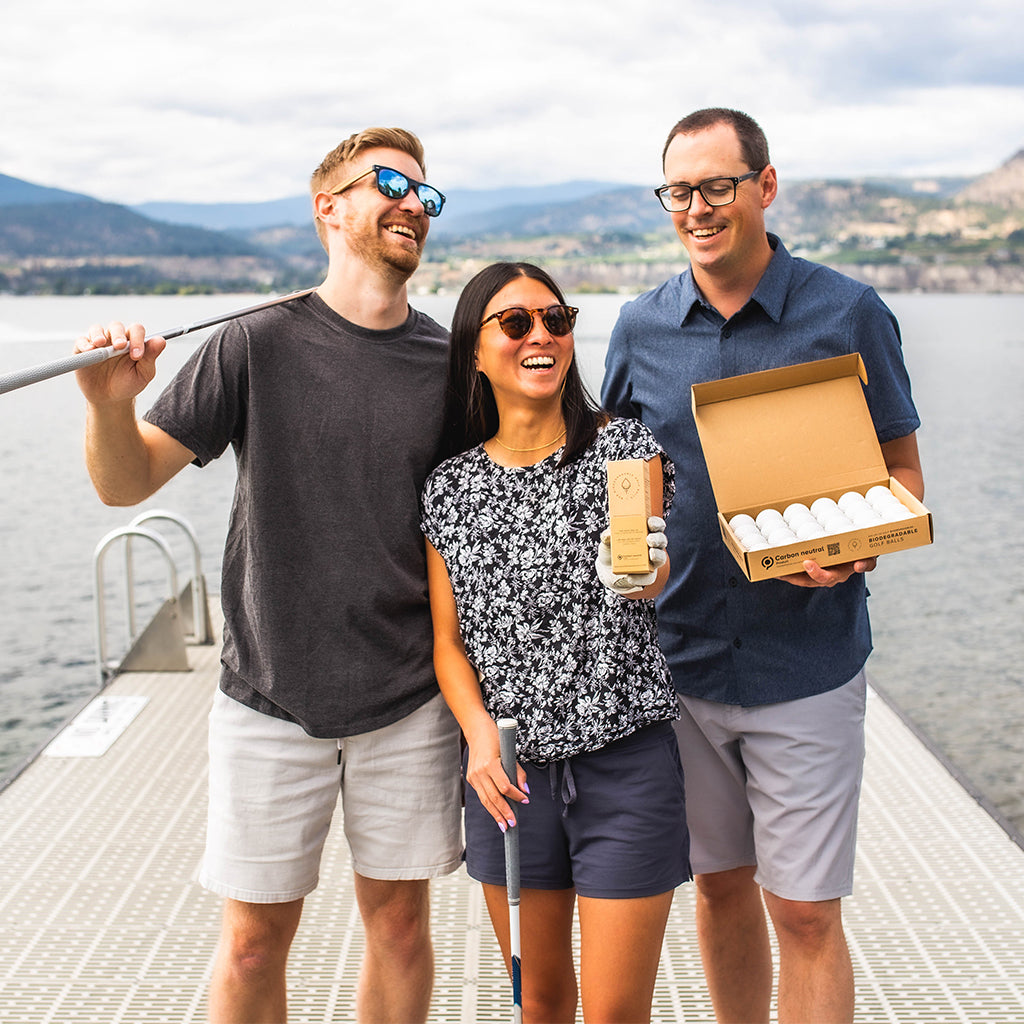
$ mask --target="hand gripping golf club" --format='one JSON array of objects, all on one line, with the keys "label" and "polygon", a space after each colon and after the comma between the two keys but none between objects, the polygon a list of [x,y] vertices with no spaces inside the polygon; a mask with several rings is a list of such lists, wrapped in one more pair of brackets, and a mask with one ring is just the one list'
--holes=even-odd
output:
[{"label": "hand gripping golf club", "polygon": [[[521,951],[519,906],[520,902],[520,879],[519,828],[517,824],[504,832],[506,882],[509,911],[510,951],[513,997],[513,1024],[522,1024]],[[513,786],[517,786],[516,757],[516,741],[517,723],[515,719],[504,718],[497,721],[502,768]]]},{"label": "hand gripping golf club", "polygon": [[[127,352],[127,348],[104,347],[67,356],[50,362],[0,376],[0,395],[8,392],[123,355]],[[244,308],[179,327],[147,335],[146,340],[156,337],[171,339],[222,323],[308,295],[315,290],[311,288],[286,295]]]}]

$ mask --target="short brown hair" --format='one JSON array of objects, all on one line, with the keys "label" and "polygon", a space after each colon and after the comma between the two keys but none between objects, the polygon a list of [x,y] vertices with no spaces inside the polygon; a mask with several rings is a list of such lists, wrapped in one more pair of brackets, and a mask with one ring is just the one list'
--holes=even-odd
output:
[{"label": "short brown hair", "polygon": [[691,135],[724,123],[734,129],[739,141],[743,158],[750,170],[760,170],[769,165],[770,161],[767,139],[762,129],[756,121],[744,112],[726,108],[706,108],[691,113],[678,122],[671,130],[664,146],[662,156],[663,165],[670,144],[677,135]]},{"label": "short brown hair", "polygon": [[[360,153],[373,148],[386,148],[395,149],[408,154],[415,160],[425,175],[425,163],[423,146],[417,136],[407,130],[398,128],[371,127],[353,134],[327,154],[312,174],[310,183],[311,197],[341,183],[340,169],[350,165]],[[326,247],[326,236],[321,222],[314,212],[314,223],[321,242]]]}]

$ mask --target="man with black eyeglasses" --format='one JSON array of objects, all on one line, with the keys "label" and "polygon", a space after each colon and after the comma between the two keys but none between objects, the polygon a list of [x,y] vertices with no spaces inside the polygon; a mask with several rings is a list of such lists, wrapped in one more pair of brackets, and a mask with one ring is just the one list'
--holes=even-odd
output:
[{"label": "man with black eyeglasses", "polygon": [[691,410],[691,384],[858,351],[866,365],[868,406],[889,472],[920,499],[924,491],[915,433],[918,425],[895,318],[873,290],[827,268],[791,256],[764,223],[779,186],[761,127],[743,112],[717,108],[695,112],[673,127],[662,154],[666,184],[655,190],[690,258],[688,270],[623,307],[609,345],[602,396],[608,410],[645,421],[677,467],[677,497],[667,531],[673,561],[669,582],[658,602],[659,632],[680,698],[679,747],[685,773],[692,866],[696,876],[698,937],[713,1004],[719,1021],[768,1021],[773,982],[766,906],[779,944],[778,1021],[848,1021],[853,1019],[854,977],[841,919],[841,899],[852,891],[857,811],[864,753],[865,663],[871,647],[864,577],[875,559],[824,568],[809,560],[800,574],[751,584],[737,568],[718,531],[715,502]]},{"label": "man with black eyeglasses", "polygon": [[87,463],[98,493],[107,504],[135,505],[193,461],[202,467],[232,446],[239,471],[221,578],[225,623],[221,681],[210,717],[210,806],[201,884],[224,897],[222,933],[210,989],[210,1019],[215,1022],[283,1021],[286,1016],[286,960],[306,895],[316,887],[322,850],[340,794],[367,943],[356,997],[359,1021],[426,1021],[433,981],[428,880],[457,869],[462,854],[459,730],[435,683],[418,494],[437,456],[447,367],[447,331],[408,305],[406,282],[417,269],[431,218],[441,212],[445,196],[424,181],[422,145],[402,129],[371,128],[352,136],[328,154],[311,178],[315,225],[329,257],[327,276],[317,291],[229,323],[198,349],[141,420],[135,419],[134,400],[152,378],[164,339],[146,340],[142,325],[92,327],[77,349],[124,345],[127,354],[77,374],[87,401]]}]

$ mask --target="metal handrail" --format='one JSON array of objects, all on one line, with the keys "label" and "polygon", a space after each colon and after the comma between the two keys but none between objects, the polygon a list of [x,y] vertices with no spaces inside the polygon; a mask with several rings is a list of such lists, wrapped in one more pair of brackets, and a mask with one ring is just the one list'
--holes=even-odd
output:
[{"label": "metal handrail", "polygon": [[[117,539],[125,536],[127,548],[131,537],[142,537],[155,544],[164,556],[167,566],[171,600],[176,602],[178,593],[178,576],[173,553],[167,541],[159,534],[142,526],[135,525],[115,529],[102,538],[94,551],[94,592],[98,681],[101,687],[105,685],[107,673],[117,666],[108,662],[106,650],[106,619],[104,595],[103,557],[108,547]],[[134,581],[129,574],[125,579],[129,605],[132,610],[128,620],[128,648],[135,641],[134,616]],[[126,566],[130,564],[130,559],[126,559]]]},{"label": "metal handrail", "polygon": [[[208,628],[208,621],[206,613],[207,597],[205,590],[205,578],[202,570],[200,550],[197,535],[189,522],[178,514],[163,509],[155,509],[141,513],[131,520],[130,527],[136,527],[151,520],[160,519],[175,523],[184,531],[191,545],[193,568],[191,583],[192,601],[193,639],[196,644],[208,644],[211,639]],[[126,579],[132,580],[130,541],[125,542]],[[133,602],[129,600],[132,629],[134,634],[134,609]]]}]

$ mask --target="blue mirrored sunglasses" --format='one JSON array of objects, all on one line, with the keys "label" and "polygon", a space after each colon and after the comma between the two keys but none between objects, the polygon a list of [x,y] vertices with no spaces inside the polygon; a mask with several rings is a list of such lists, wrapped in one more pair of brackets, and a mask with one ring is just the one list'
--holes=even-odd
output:
[{"label": "blue mirrored sunglasses", "polygon": [[413,189],[424,208],[424,212],[431,217],[439,216],[446,198],[440,191],[428,184],[411,179],[397,170],[380,165],[374,165],[331,190],[330,194],[338,195],[366,176],[372,173],[376,175],[375,181],[378,192],[387,198],[395,200],[402,199]]}]

